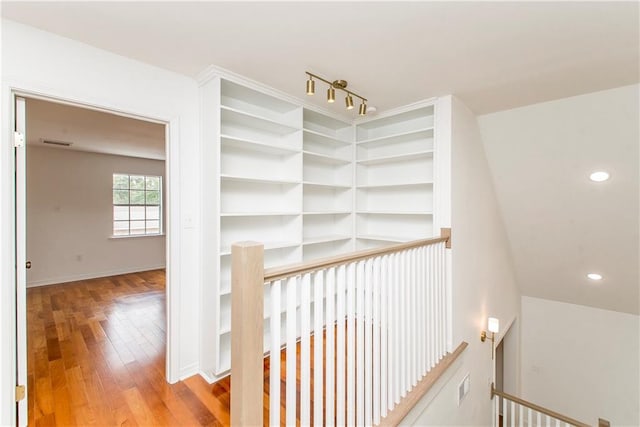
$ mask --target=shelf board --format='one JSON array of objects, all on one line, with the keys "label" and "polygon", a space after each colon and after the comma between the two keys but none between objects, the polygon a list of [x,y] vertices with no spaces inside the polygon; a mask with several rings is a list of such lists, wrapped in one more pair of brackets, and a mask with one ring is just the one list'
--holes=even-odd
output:
[{"label": "shelf board", "polygon": [[244,127],[248,127],[261,130],[270,133],[281,135],[285,135],[300,130],[300,128],[276,121],[270,118],[258,115],[227,106],[221,106],[221,121],[224,123],[235,124]]},{"label": "shelf board", "polygon": [[220,177],[221,181],[228,181],[251,182],[255,183],[278,184],[285,184],[292,185],[299,184],[302,182],[298,180],[279,179],[275,178],[270,179],[268,178],[252,177],[248,177],[232,175],[225,175],[221,174]]},{"label": "shelf board", "polygon": [[347,215],[353,213],[350,211],[307,211],[302,213],[304,215]]},{"label": "shelf board", "polygon": [[366,140],[356,141],[357,145],[365,144],[383,141],[401,137],[413,135],[416,135],[420,133],[424,133],[429,132],[435,130],[431,125],[430,127],[422,128],[404,132],[401,132],[389,135],[367,139]]},{"label": "shelf board", "polygon": [[324,183],[307,181],[303,181],[303,185],[311,186],[328,187],[339,188],[343,188],[347,189],[352,187],[349,185],[344,185],[336,184]]},{"label": "shelf board", "polygon": [[[264,250],[271,250],[287,248],[299,246],[302,244],[300,242],[285,241],[281,242],[264,242]],[[227,256],[231,255],[231,247],[223,247],[220,251],[220,256]]]},{"label": "shelf board", "polygon": [[350,236],[342,235],[331,235],[329,236],[324,236],[311,238],[307,238],[303,241],[303,245],[311,245],[325,243],[341,241],[348,240],[352,238]]},{"label": "shelf board", "polygon": [[331,143],[343,145],[351,145],[352,143],[348,141],[343,140],[331,135],[305,128],[303,128],[303,133],[317,137],[326,142]]},{"label": "shelf board", "polygon": [[432,212],[422,211],[413,212],[401,211],[376,211],[365,210],[363,211],[357,211],[356,214],[373,215],[423,215],[428,216],[432,215]]},{"label": "shelf board", "polygon": [[221,213],[220,216],[223,217],[245,217],[266,216],[296,216],[300,215],[300,212],[228,212],[226,213]]},{"label": "shelf board", "polygon": [[237,137],[225,134],[221,134],[220,137],[222,144],[228,143],[235,146],[244,146],[251,150],[274,155],[289,155],[298,153],[302,150],[290,147],[278,146],[245,138]]},{"label": "shelf board", "polygon": [[390,242],[403,243],[411,240],[411,238],[404,238],[396,236],[373,235],[359,235],[355,238],[362,240],[368,240],[383,241]]},{"label": "shelf board", "polygon": [[360,185],[355,188],[359,189],[367,189],[390,188],[399,187],[422,186],[426,186],[433,185],[433,181],[424,181],[420,182],[396,183],[382,184],[364,185]]},{"label": "shelf board", "polygon": [[306,150],[303,150],[303,155],[315,158],[322,162],[332,164],[346,165],[351,163],[351,161],[336,157],[310,151]]},{"label": "shelf board", "polygon": [[357,163],[363,165],[372,165],[405,160],[410,159],[418,159],[424,157],[432,157],[434,150],[430,149],[416,152],[407,153],[385,156],[377,157],[370,159],[366,159],[358,160]]}]

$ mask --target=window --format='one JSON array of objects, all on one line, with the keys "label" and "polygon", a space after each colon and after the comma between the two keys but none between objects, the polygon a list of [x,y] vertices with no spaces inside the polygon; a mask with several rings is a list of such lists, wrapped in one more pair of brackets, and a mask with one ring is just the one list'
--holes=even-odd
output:
[{"label": "window", "polygon": [[162,178],[158,176],[130,175],[125,174],[113,174],[113,236],[148,235],[160,234],[162,230],[162,197],[161,193],[162,185]]}]

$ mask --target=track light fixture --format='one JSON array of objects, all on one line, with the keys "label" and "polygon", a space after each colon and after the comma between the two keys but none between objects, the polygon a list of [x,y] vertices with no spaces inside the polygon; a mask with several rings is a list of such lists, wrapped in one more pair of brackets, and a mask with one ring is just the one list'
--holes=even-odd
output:
[{"label": "track light fixture", "polygon": [[362,116],[366,115],[367,109],[366,101],[364,101],[360,104],[359,109],[359,115]]},{"label": "track light fixture", "polygon": [[330,103],[334,103],[335,101],[335,89],[332,87],[330,87],[327,92],[327,102]]},{"label": "track light fixture", "polygon": [[315,93],[315,83],[312,78],[313,77],[310,77],[306,84],[306,91],[307,95],[314,95]]},{"label": "track light fixture", "polygon": [[354,108],[353,99],[351,95],[349,94],[348,94],[345,99],[346,107],[347,110],[350,110]]},{"label": "track light fixture", "polygon": [[367,99],[347,89],[348,82],[344,80],[336,80],[332,82],[309,72],[306,72],[309,78],[306,83],[306,91],[307,95],[315,95],[315,83],[314,78],[323,82],[330,86],[327,91],[327,103],[335,103],[335,91],[336,89],[344,91],[347,94],[345,98],[346,109],[350,110],[354,109],[354,104],[353,97],[359,98],[361,101],[359,108],[359,115],[362,116],[366,115],[367,109],[367,104],[366,106]]}]

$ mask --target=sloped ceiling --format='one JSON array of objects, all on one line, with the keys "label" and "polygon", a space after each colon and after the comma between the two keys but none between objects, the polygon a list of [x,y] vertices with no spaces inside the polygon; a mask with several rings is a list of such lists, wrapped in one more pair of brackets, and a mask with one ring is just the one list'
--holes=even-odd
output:
[{"label": "sloped ceiling", "polygon": [[[299,97],[304,97],[305,70],[311,71],[329,79],[347,79],[353,90],[367,97],[380,111],[440,95],[455,94],[477,113],[486,113],[638,82],[638,2],[118,2],[3,2],[1,16],[186,75],[195,76],[212,63]],[[330,108],[340,114],[354,116],[338,102]],[[323,89],[311,100],[326,108]]]},{"label": "sloped ceiling", "polygon": [[[640,86],[634,85],[500,112],[478,117],[497,196],[512,249],[512,255],[521,291],[525,295],[635,314],[639,314],[640,290],[639,268],[640,176]],[[610,172],[610,180],[603,182],[592,182],[589,178],[590,173],[599,170]],[[594,282],[585,276],[591,272],[602,274],[603,280]]]}]

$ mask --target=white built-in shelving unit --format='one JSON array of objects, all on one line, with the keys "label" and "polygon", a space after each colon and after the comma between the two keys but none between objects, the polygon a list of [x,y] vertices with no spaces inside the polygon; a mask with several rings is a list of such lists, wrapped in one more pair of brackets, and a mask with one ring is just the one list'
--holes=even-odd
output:
[{"label": "white built-in shelving unit", "polygon": [[[369,117],[356,122],[304,106],[297,100],[241,78],[219,74],[211,77],[201,84],[204,182],[210,184],[211,192],[203,202],[203,304],[201,309],[205,327],[201,332],[201,370],[207,377],[214,379],[226,374],[230,368],[231,292],[231,245],[235,242],[248,240],[264,242],[266,267],[288,264],[433,235],[434,175],[434,104],[424,104],[379,117]],[[269,300],[265,304],[265,317],[269,317]]]},{"label": "white built-in shelving unit", "polygon": [[403,112],[361,122],[356,127],[356,227],[357,249],[364,249],[397,242],[403,242],[433,235],[434,138],[434,105],[429,105]]},{"label": "white built-in shelving unit", "polygon": [[304,108],[303,118],[303,259],[307,260],[349,251],[353,248],[353,126],[349,123]]}]

